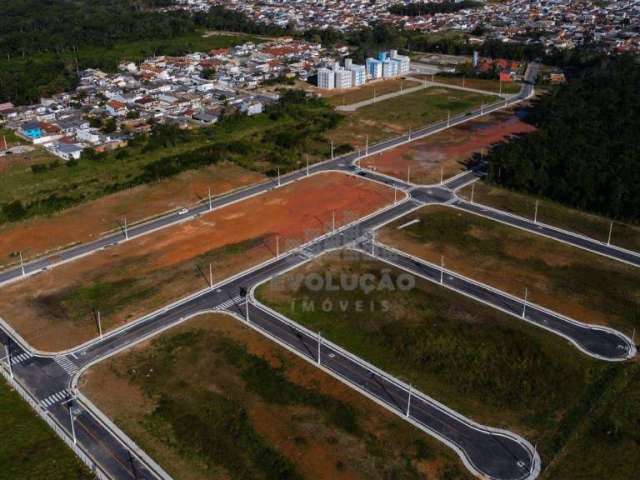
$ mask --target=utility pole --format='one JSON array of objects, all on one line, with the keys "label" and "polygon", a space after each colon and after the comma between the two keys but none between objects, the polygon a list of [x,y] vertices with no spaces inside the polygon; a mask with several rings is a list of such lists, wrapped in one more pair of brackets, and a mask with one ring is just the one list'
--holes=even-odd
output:
[{"label": "utility pole", "polygon": [[331,158],[333,161],[334,157],[334,142],[335,141],[331,140]]},{"label": "utility pole", "polygon": [[484,112],[484,103],[481,104],[481,108],[480,110],[481,116]]},{"label": "utility pole", "polygon": [[371,234],[371,254],[374,258],[375,256],[375,231],[372,231]]},{"label": "utility pole", "polygon": [[476,182],[472,183],[471,195],[471,199],[470,200],[473,205],[474,201],[474,193],[475,187],[475,183]]},{"label": "utility pole", "polygon": [[277,235],[276,238],[276,258],[279,258],[280,254],[279,247],[279,235]]},{"label": "utility pole", "polygon": [[608,235],[607,244],[609,246],[611,242],[612,233],[613,225],[613,221],[611,221]]},{"label": "utility pole", "polygon": [[12,366],[12,362],[9,344],[7,340],[7,342],[5,345],[5,349],[8,365],[10,376],[13,380],[14,376]]},{"label": "utility pole", "polygon": [[535,204],[534,219],[534,224],[537,224],[538,211],[539,205],[539,200],[536,200]]},{"label": "utility pole", "polygon": [[332,232],[336,233],[335,232],[336,227],[335,216],[335,211],[336,210],[332,211]]},{"label": "utility pole", "polygon": [[443,171],[443,167],[441,167],[440,170],[440,184],[442,185],[444,182]]},{"label": "utility pole", "polygon": [[524,302],[523,305],[522,318],[524,319],[526,314],[527,302],[528,294],[528,290],[529,289],[525,288]]},{"label": "utility pole", "polygon": [[124,227],[125,239],[127,240],[129,239],[128,234],[128,229],[126,215],[124,218]]},{"label": "utility pole", "polygon": [[451,117],[450,110],[447,110],[447,125],[449,128],[450,124],[450,119]]},{"label": "utility pole", "polygon": [[318,339],[317,342],[318,346],[317,353],[317,365],[320,366],[321,364],[321,351],[322,339],[321,332],[318,332],[317,335]]},{"label": "utility pole", "polygon": [[[306,176],[309,176],[309,163],[308,154],[305,154],[306,160]],[[333,158],[333,155],[332,156]]]},{"label": "utility pole", "polygon": [[369,137],[370,136],[366,135],[365,152],[365,156],[368,156],[368,151]]},{"label": "utility pole", "polygon": [[412,386],[413,385],[409,384],[408,395],[408,400],[406,412],[406,417],[409,418],[410,416],[411,399],[412,393]]},{"label": "utility pole", "polygon": [[74,445],[78,444],[77,443],[77,440],[74,422],[80,412],[80,409],[72,405],[71,400],[68,404],[69,413],[70,417],[70,421],[72,437]]},{"label": "utility pole", "polygon": [[249,294],[247,293],[245,301],[245,310],[246,322],[249,323],[250,323],[249,310]]},{"label": "utility pole", "polygon": [[411,128],[409,128],[408,135],[408,139],[410,142],[411,138]]},{"label": "utility pole", "polygon": [[394,206],[397,202],[397,187],[398,186],[394,185]]},{"label": "utility pole", "polygon": [[277,171],[277,184],[279,188],[281,185],[280,174],[280,170],[278,166]]},{"label": "utility pole", "polygon": [[210,289],[213,289],[213,276],[212,263],[210,263],[209,266],[209,277]]},{"label": "utility pole", "polygon": [[502,95],[502,81],[500,77],[499,82],[499,94]]},{"label": "utility pole", "polygon": [[101,314],[99,310],[96,310],[96,316],[99,332],[99,337],[102,338],[103,336],[101,324]]},{"label": "utility pole", "polygon": [[462,86],[464,89],[465,85],[465,77],[463,74],[462,81]]},{"label": "utility pole", "polygon": [[444,257],[445,256],[441,255],[441,260],[440,279],[440,284],[443,285],[444,279]]},{"label": "utility pole", "polygon": [[26,275],[24,264],[22,251],[19,252],[21,269],[22,277],[25,277]]},{"label": "utility pole", "polygon": [[407,183],[410,183],[410,171],[411,167],[409,165],[407,168]]},{"label": "utility pole", "polygon": [[212,207],[212,197],[211,188],[210,186],[208,190],[209,206],[209,211],[211,212],[213,208]]},{"label": "utility pole", "polygon": [[373,91],[373,103],[377,102],[376,101],[376,90],[374,86]]}]

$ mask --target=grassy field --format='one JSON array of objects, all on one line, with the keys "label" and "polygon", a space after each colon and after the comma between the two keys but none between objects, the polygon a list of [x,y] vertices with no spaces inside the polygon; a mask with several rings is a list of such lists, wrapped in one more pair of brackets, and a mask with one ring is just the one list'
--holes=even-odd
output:
[{"label": "grassy field", "polygon": [[[562,313],[580,321],[610,325],[630,335],[634,328],[640,328],[640,308],[637,300],[640,296],[640,270],[631,266],[477,216],[446,207],[434,206],[424,208],[409,217],[388,225],[381,233],[381,241],[436,263],[444,256],[446,265],[452,270],[520,297],[527,287],[529,300]],[[417,218],[419,222],[399,231],[397,227],[409,219]]]},{"label": "grassy field", "polygon": [[94,367],[81,380],[81,389],[122,428],[175,478],[192,480],[225,478],[280,479],[324,478],[341,479],[365,478],[372,479],[455,479],[470,478],[451,451],[342,384],[228,316],[218,314],[196,318],[145,344]]},{"label": "grassy field", "polygon": [[[535,202],[539,201],[538,216],[538,221],[585,235],[605,243],[608,239],[611,220],[600,216],[576,210],[552,201],[515,192],[488,184],[484,182],[476,182],[474,189],[474,201],[525,217],[533,219],[535,210]],[[640,226],[614,221],[611,238],[611,244],[640,252]],[[466,199],[470,198],[472,186],[467,186],[458,193]]]},{"label": "grassy field", "polygon": [[5,383],[4,379],[0,379],[0,430],[4,438],[0,445],[0,480],[66,480],[70,479],[85,480],[93,478],[89,471],[80,462],[71,451],[30,408],[26,402]]},{"label": "grassy field", "polygon": [[[429,282],[418,279],[413,289],[366,291],[362,289],[336,291],[311,288],[304,282],[266,284],[259,289],[258,298],[275,309],[382,368],[412,383],[441,402],[480,422],[519,432],[539,448],[546,478],[561,479],[601,479],[601,472],[610,472],[606,479],[633,480],[635,473],[630,461],[622,468],[616,469],[625,447],[628,460],[640,456],[640,444],[637,440],[639,383],[635,382],[640,370],[637,363],[611,364],[596,361],[578,353],[563,340]],[[295,270],[290,275],[332,274],[334,279],[343,274],[350,276],[374,275],[373,285],[379,285],[386,269],[394,285],[398,285],[398,271],[376,261],[341,258],[335,253]],[[617,452],[615,458],[600,456],[592,459],[591,463],[601,462],[597,472],[585,472],[585,476],[575,477],[570,465],[587,453]],[[613,444],[613,435],[617,435],[620,447]],[[331,301],[335,308],[325,308]]]},{"label": "grassy field", "polygon": [[430,88],[394,98],[360,108],[355,112],[346,114],[346,119],[328,135],[336,144],[347,143],[359,146],[364,146],[368,134],[369,142],[373,142],[406,133],[409,129],[416,129],[437,121],[446,119],[448,110],[453,115],[470,109],[484,103],[488,103],[494,100],[493,96],[477,94],[440,88]]},{"label": "grassy field", "polygon": [[[464,81],[464,86],[462,77],[457,77],[441,76],[435,75],[434,81],[447,84],[488,91],[489,92],[500,93],[500,81],[487,79],[465,78]],[[520,90],[520,86],[518,83],[508,82],[502,82],[502,93],[518,93]],[[432,79],[429,75],[427,79]]]},{"label": "grassy field", "polygon": [[324,95],[331,104],[335,106],[347,105],[374,98],[374,90],[376,97],[420,85],[420,83],[415,81],[402,79],[392,79],[378,82],[370,82],[361,87],[334,94],[330,91]]}]

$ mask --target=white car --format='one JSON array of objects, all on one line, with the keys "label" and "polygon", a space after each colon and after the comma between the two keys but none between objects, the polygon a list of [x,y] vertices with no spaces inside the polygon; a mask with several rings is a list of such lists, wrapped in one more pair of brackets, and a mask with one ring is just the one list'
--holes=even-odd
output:
[{"label": "white car", "polygon": [[180,215],[184,215],[190,212],[189,211],[187,208],[182,208],[182,209],[178,211],[179,216]]}]

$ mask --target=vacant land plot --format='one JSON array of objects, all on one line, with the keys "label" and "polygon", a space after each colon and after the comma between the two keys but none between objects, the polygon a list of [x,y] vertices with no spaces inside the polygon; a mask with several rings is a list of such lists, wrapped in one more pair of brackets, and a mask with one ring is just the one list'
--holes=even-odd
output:
[{"label": "vacant land plot", "polygon": [[271,479],[308,479],[470,478],[452,452],[405,422],[311,365],[228,316],[220,314],[200,317],[176,328],[156,339],[91,369],[81,380],[81,388],[175,478],[188,480],[240,478]]},{"label": "vacant land plot", "polygon": [[0,430],[6,438],[0,444],[0,480],[66,480],[70,479],[87,480],[94,478],[70,450],[43,421],[39,419],[22,398],[15,392],[0,377]]},{"label": "vacant land plot", "polygon": [[469,88],[483,90],[490,92],[515,93],[519,92],[520,88],[519,84],[512,82],[501,82],[496,79],[485,79],[469,78],[441,76],[436,75],[434,79],[436,82],[459,86]]},{"label": "vacant land plot", "polygon": [[330,103],[335,106],[347,105],[371,99],[387,94],[401,91],[403,89],[414,87],[420,85],[418,81],[403,79],[392,79],[375,82],[370,82],[359,88],[346,90],[337,90],[323,91],[323,96],[327,98]]},{"label": "vacant land plot", "polygon": [[521,297],[527,287],[529,300],[581,321],[610,325],[630,335],[634,328],[640,327],[640,270],[634,267],[471,214],[445,207],[431,206],[412,214],[419,222],[400,230],[396,227],[408,219],[388,225],[381,233],[380,241],[438,264],[443,255],[447,268]]},{"label": "vacant land plot", "polygon": [[[625,455],[640,455],[637,429],[639,385],[637,381],[640,369],[636,363],[608,364],[580,355],[562,339],[427,281],[418,279],[412,289],[398,277],[403,273],[381,262],[331,254],[291,272],[290,277],[314,278],[313,282],[290,282],[277,280],[258,289],[258,298],[279,311],[376,365],[412,383],[441,402],[482,423],[503,427],[522,434],[539,448],[544,468],[563,473],[545,478],[578,479],[567,466],[578,461],[587,452],[600,454],[588,464],[602,463],[597,472],[611,471],[610,475],[585,472],[580,478],[596,480],[604,477],[619,480],[633,480],[636,472],[632,462],[624,462]],[[361,288],[317,289],[319,274],[321,279],[330,275],[335,286],[345,278],[374,278],[365,284],[377,286],[374,290]],[[392,289],[389,284],[406,286]],[[389,274],[391,281],[382,281]]]},{"label": "vacant land plot", "polygon": [[428,88],[409,94],[400,96],[363,107],[352,113],[345,114],[345,119],[340,126],[327,134],[337,145],[345,143],[361,147],[365,145],[367,137],[372,142],[406,133],[410,129],[415,129],[447,118],[447,111],[453,115],[492,101],[496,97],[442,88]]},{"label": "vacant land plot", "polygon": [[432,184],[440,181],[442,175],[444,179],[451,177],[465,168],[464,162],[470,159],[474,153],[478,153],[496,143],[504,140],[512,135],[531,131],[535,128],[520,119],[517,112],[509,111],[501,111],[448,129],[436,134],[369,157],[361,161],[361,165],[404,180],[409,176],[412,182],[420,184]]},{"label": "vacant land plot", "polygon": [[0,266],[17,262],[17,252],[21,251],[25,259],[74,243],[90,241],[109,231],[115,230],[125,217],[130,225],[136,222],[170,210],[194,204],[208,196],[209,188],[214,196],[219,195],[237,188],[262,181],[265,177],[229,163],[225,163],[193,171],[185,172],[175,177],[156,183],[140,186],[104,197],[63,211],[51,216],[34,218],[18,223],[7,223],[0,225]]},{"label": "vacant land plot", "polygon": [[[477,182],[473,188],[474,192],[474,201],[527,218],[534,218],[536,200],[539,202],[538,215],[538,221],[579,233],[604,242],[608,241],[611,220],[600,216],[573,209],[555,202],[515,192],[482,182]],[[615,221],[611,233],[611,244],[640,252],[640,226]],[[468,186],[460,191],[459,195],[466,199],[470,199],[472,187]]]},{"label": "vacant land plot", "polygon": [[289,185],[215,211],[200,218],[141,237],[79,260],[63,265],[19,283],[9,285],[0,290],[0,315],[15,327],[31,345],[41,350],[57,351],[94,338],[97,332],[93,309],[101,311],[103,331],[109,330],[163,305],[205,287],[209,273],[209,263],[213,266],[214,282],[275,256],[278,246],[281,252],[330,229],[334,211],[337,226],[374,211],[393,201],[394,193],[386,187],[349,175],[337,173],[326,173],[312,176]]}]

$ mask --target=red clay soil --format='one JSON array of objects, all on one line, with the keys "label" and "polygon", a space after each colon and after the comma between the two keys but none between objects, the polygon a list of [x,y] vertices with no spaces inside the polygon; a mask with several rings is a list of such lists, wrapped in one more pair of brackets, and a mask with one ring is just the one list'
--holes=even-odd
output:
[{"label": "red clay soil", "polygon": [[138,285],[151,286],[150,292],[134,302],[128,302],[103,320],[103,330],[110,330],[203,287],[203,283],[188,276],[167,280],[167,272],[193,270],[200,256],[227,246],[261,238],[260,246],[248,251],[225,255],[218,259],[215,268],[216,274],[229,276],[274,256],[277,237],[281,253],[298,245],[303,241],[331,229],[333,211],[338,226],[375,211],[393,202],[394,192],[386,187],[351,175],[333,172],[315,175],[202,216],[197,219],[167,228],[58,267],[20,282],[8,285],[0,290],[0,316],[10,323],[27,341],[40,350],[55,351],[66,349],[95,337],[95,323],[89,314],[71,317],[65,310],[68,306],[57,299],[99,283],[132,280]]},{"label": "red clay soil", "polygon": [[129,224],[179,207],[193,204],[208,195],[208,188],[212,187],[213,195],[219,195],[230,190],[261,181],[264,177],[231,164],[226,164],[183,173],[171,179],[152,184],[140,186],[120,192],[71,208],[53,216],[36,218],[22,222],[6,224],[0,227],[0,266],[17,263],[16,252],[21,251],[26,259],[74,243],[90,241],[117,227],[119,221],[126,215]]},{"label": "red clay soil", "polygon": [[459,173],[463,168],[462,162],[469,159],[473,154],[504,140],[513,135],[533,131],[534,127],[520,120],[514,112],[498,112],[484,118],[467,122],[431,136],[405,144],[391,150],[371,156],[361,161],[361,166],[405,180],[410,166],[410,178],[412,182],[426,184],[439,182],[442,167],[444,179]]}]

